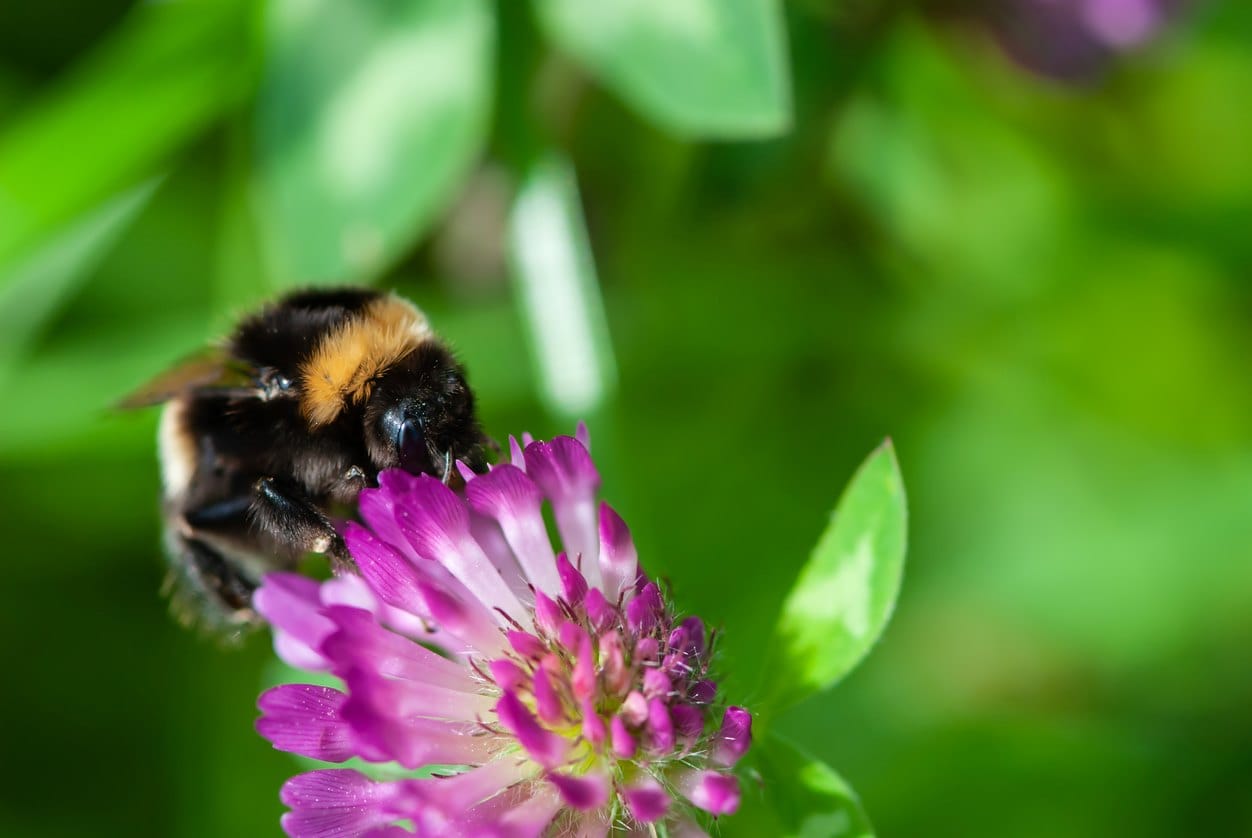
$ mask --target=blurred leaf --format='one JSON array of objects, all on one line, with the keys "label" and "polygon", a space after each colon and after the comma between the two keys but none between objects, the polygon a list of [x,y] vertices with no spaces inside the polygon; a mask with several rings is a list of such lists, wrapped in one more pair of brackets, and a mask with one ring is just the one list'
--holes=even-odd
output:
[{"label": "blurred leaf", "polygon": [[548,35],[648,118],[683,135],[725,138],[751,138],[777,135],[789,128],[791,117],[789,70],[780,3],[775,0],[622,0],[537,0],[539,17]]},{"label": "blurred leaf", "polygon": [[759,772],[759,787],[755,795],[750,785],[744,795],[740,812],[719,825],[725,837],[767,835],[782,838],[873,838],[873,829],[854,791],[832,768],[780,737],[771,735],[754,743],[749,753],[750,764]]},{"label": "blurred leaf", "polygon": [[0,265],[0,380],[7,374],[9,365],[15,361],[48,321],[84,282],[122,232],[148,202],[158,184],[155,180],[122,194],[43,241],[39,249],[15,265]]},{"label": "blurred leaf", "polygon": [[[250,126],[232,125],[228,134],[220,181],[220,209],[215,220],[217,225],[214,245],[212,278],[214,310],[237,318],[240,312],[250,310],[274,293],[274,282],[266,268],[256,206],[251,189],[252,160]],[[223,322],[222,331],[228,330],[234,323]]]},{"label": "blurred leaf", "polygon": [[118,416],[113,407],[121,398],[169,362],[172,347],[187,346],[189,334],[198,336],[203,328],[202,318],[187,320],[171,317],[167,321],[137,329],[122,322],[106,333],[86,335],[46,352],[16,368],[4,383],[6,392],[23,394],[11,400],[10,408],[0,412],[0,460],[31,457],[34,452],[70,445],[95,433],[106,419]]},{"label": "blurred leaf", "polygon": [[894,607],[902,576],[906,541],[906,505],[904,489],[892,445],[888,440],[866,459],[845,490],[825,531],[785,600],[775,630],[775,645],[764,689],[774,712],[831,686],[860,661],[880,635]]},{"label": "blurred leaf", "polygon": [[103,201],[106,197],[153,173],[167,156],[196,135],[212,119],[241,98],[251,77],[251,62],[241,59],[240,43],[246,43],[246,4],[232,1],[142,4],[126,23],[119,34],[29,108],[7,122],[0,134],[0,263],[34,246],[47,231]]},{"label": "blurred leaf", "polygon": [[268,61],[258,104],[259,184],[268,253],[280,281],[287,283],[326,282],[370,278],[394,260],[434,219],[476,157],[486,132],[490,101],[493,20],[486,0],[396,0],[386,3],[338,3],[325,0],[275,0],[268,16]]},{"label": "blurred leaf", "polygon": [[541,393],[549,409],[562,418],[581,418],[602,404],[615,382],[615,369],[599,287],[573,171],[567,160],[551,157],[536,167],[522,186],[510,216],[508,237],[510,255],[541,384]]},{"label": "blurred leaf", "polygon": [[[879,81],[856,91],[839,111],[830,146],[827,175],[840,191],[850,192],[886,235],[885,247],[894,259],[904,255],[923,264],[930,282],[932,276],[955,286],[975,287],[984,298],[1027,298],[1063,274],[1057,268],[1067,252],[1073,181],[1032,125],[1018,126],[1006,107],[988,99],[988,89],[995,77],[966,56],[952,53],[931,29],[909,23],[894,30]],[[1016,87],[1010,101],[1023,100],[1040,109],[1043,103]]]}]

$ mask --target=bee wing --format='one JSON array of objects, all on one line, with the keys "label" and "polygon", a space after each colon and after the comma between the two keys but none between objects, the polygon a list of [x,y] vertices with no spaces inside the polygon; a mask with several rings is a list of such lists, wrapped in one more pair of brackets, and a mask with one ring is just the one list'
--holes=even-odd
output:
[{"label": "bee wing", "polygon": [[116,406],[122,409],[132,409],[160,404],[190,390],[205,389],[251,390],[255,388],[254,376],[247,368],[231,360],[223,349],[210,348],[179,363],[154,378],[145,385],[121,400]]}]

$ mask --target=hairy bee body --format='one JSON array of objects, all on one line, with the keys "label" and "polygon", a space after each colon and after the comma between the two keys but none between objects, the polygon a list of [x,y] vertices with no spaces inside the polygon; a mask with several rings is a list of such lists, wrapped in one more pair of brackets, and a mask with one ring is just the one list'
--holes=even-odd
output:
[{"label": "hairy bee body", "polygon": [[340,565],[350,561],[334,523],[335,512],[353,503],[361,489],[375,484],[380,470],[396,467],[453,480],[458,459],[477,469],[485,467],[484,447],[491,443],[480,431],[464,371],[415,306],[394,295],[360,288],[295,292],[243,319],[221,347],[164,375],[124,404],[134,406],[165,402],[158,433],[166,549],[171,567],[168,586],[179,618],[233,635],[259,622],[250,598],[264,571],[291,567],[307,552],[323,553]]}]

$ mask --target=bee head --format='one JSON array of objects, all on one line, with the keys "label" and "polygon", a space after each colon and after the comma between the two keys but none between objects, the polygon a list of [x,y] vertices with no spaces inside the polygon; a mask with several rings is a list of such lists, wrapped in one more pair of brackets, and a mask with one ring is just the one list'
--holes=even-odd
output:
[{"label": "bee head", "polygon": [[372,387],[365,409],[365,437],[370,456],[379,470],[399,467],[413,474],[428,473],[449,482],[455,475],[455,460],[463,460],[475,471],[485,469],[484,436],[475,417],[473,396],[461,367],[446,348],[433,341],[425,341],[409,354],[383,372]]}]

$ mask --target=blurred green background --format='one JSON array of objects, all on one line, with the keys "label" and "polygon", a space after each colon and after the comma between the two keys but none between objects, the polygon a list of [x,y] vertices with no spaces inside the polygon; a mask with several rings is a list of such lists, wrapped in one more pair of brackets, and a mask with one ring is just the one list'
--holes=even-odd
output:
[{"label": "blurred green background", "polygon": [[490,432],[559,433],[588,418],[608,497],[632,524],[646,567],[670,578],[683,606],[726,628],[723,667],[750,684],[778,605],[854,465],[886,434],[894,438],[910,494],[911,545],[902,598],[883,640],[857,672],[780,723],[850,780],[882,836],[1152,836],[1252,834],[1252,466],[1248,265],[1252,263],[1252,8],[1247,3],[1149,0],[793,0],[603,0],[411,0],[134,3],[123,0],[0,3],[0,466],[6,568],[0,617],[6,662],[0,835],[277,835],[278,789],[293,763],[251,732],[268,640],[228,652],[174,626],[162,601],[154,414],[116,414],[109,404],[227,327],[238,314],[292,283],[355,281],[394,287],[418,300],[467,361]]}]

